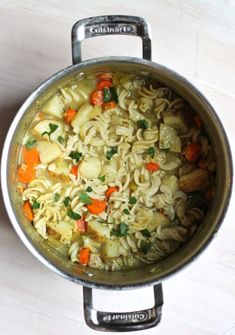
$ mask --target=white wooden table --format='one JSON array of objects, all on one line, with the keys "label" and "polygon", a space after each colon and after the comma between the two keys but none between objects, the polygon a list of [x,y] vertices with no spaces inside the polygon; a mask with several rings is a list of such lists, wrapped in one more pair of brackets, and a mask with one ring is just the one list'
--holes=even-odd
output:
[{"label": "white wooden table", "polygon": [[[152,26],[153,36],[153,60],[163,64],[181,73],[200,89],[209,99],[221,118],[233,149],[235,144],[235,0],[212,0],[208,1],[186,0],[147,0],[118,0],[79,0],[62,1],[56,0],[0,0],[0,145],[2,146],[6,132],[18,108],[25,98],[45,79],[60,69],[71,64],[70,30],[73,24],[78,19],[95,15],[110,14],[126,14],[144,16]],[[0,335],[21,335],[96,334],[84,324],[82,307],[82,288],[55,275],[37,261],[26,249],[12,229],[1,200],[0,207]],[[229,211],[218,236],[200,258],[184,271],[164,283],[164,304],[162,324],[157,328],[145,331],[144,334],[189,335],[235,334],[235,198],[233,197]],[[84,59],[104,55],[141,55],[140,41],[132,37],[111,37],[92,39],[83,43]],[[116,299],[122,297],[122,305],[127,310],[150,306],[152,301],[151,289],[126,292],[124,296],[101,291],[97,292],[96,305],[112,310],[118,309]]]}]

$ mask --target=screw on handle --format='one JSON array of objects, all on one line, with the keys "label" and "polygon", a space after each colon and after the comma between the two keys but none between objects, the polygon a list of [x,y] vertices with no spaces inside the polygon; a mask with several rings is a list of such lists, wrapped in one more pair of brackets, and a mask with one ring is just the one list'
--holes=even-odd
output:
[{"label": "screw on handle", "polygon": [[100,16],[88,18],[77,21],[74,25],[72,29],[72,50],[73,64],[81,63],[81,42],[86,39],[91,37],[107,35],[128,35],[137,36],[142,39],[143,51],[143,58],[147,60],[151,60],[151,47],[150,28],[147,22],[143,18],[134,16],[115,15],[111,16]]},{"label": "screw on handle", "polygon": [[109,331],[122,332],[127,331],[142,330],[150,328],[156,326],[160,321],[161,319],[163,300],[162,284],[158,284],[154,286],[154,298],[155,302],[153,307],[148,309],[138,311],[118,313],[99,311],[93,308],[93,301],[92,290],[91,288],[83,287],[84,305],[84,314],[85,320],[88,326],[93,329],[101,331]]}]

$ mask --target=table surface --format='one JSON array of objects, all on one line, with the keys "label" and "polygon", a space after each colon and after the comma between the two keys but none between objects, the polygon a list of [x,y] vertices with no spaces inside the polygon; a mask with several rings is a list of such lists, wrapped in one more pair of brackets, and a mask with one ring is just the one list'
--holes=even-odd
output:
[{"label": "table surface", "polygon": [[[79,19],[96,15],[113,14],[125,14],[143,16],[148,20],[152,28],[153,60],[169,67],[182,74],[206,95],[216,110],[227,132],[233,150],[235,146],[235,119],[234,115],[235,97],[235,0],[212,0],[208,1],[186,0],[150,0],[146,1],[108,0],[79,0],[62,1],[56,0],[0,0],[0,108],[1,117],[0,128],[0,143],[1,147],[10,124],[17,110],[26,97],[44,80],[59,70],[71,64],[70,30],[74,22]],[[82,287],[60,278],[42,265],[28,252],[15,233],[8,219],[1,199],[0,210],[0,334],[9,335],[19,335],[96,334],[84,322],[82,306]],[[233,197],[230,207],[223,225],[217,237],[199,259],[183,271],[164,283],[164,304],[162,321],[158,328],[147,330],[138,334],[191,335],[235,335],[235,225],[233,221],[235,217],[235,198]],[[139,39],[128,37],[110,37],[91,39],[83,44],[83,59],[105,55],[124,55],[141,56],[141,45]],[[96,291],[95,302],[96,306],[112,310],[121,306],[127,310],[150,306],[152,302],[152,289],[130,291],[120,294]]]}]

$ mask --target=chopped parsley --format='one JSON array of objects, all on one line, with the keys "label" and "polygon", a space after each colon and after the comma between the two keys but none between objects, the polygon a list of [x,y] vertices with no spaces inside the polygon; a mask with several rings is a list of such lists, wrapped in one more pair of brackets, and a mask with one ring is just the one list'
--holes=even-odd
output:
[{"label": "chopped parsley", "polygon": [[73,159],[77,162],[79,161],[82,156],[82,155],[83,154],[78,151],[71,151],[69,155],[69,157]]},{"label": "chopped parsley", "polygon": [[35,145],[37,141],[35,139],[33,140],[28,140],[26,143],[26,148],[29,149],[33,148]]},{"label": "chopped parsley", "polygon": [[81,192],[79,195],[79,198],[83,203],[88,205],[92,203],[92,200],[90,198],[85,192]]},{"label": "chopped parsley", "polygon": [[147,149],[146,152],[147,154],[151,156],[151,158],[154,158],[155,152],[155,148],[153,147],[151,147]]},{"label": "chopped parsley", "polygon": [[137,126],[142,129],[147,129],[148,128],[148,124],[147,120],[143,119],[139,120],[137,120]]},{"label": "chopped parsley", "polygon": [[110,90],[108,88],[104,88],[103,91],[104,95],[103,96],[103,102],[106,103],[111,101],[112,100],[112,96]]},{"label": "chopped parsley", "polygon": [[117,228],[116,231],[114,228],[111,232],[111,236],[122,237],[122,236],[126,236],[128,233],[129,228],[127,224],[125,222],[121,222]]},{"label": "chopped parsley", "polygon": [[48,132],[46,131],[42,133],[42,137],[44,134],[47,134],[50,140],[50,137],[53,132],[54,133],[59,126],[55,124],[51,123],[49,123],[49,125],[50,131]]},{"label": "chopped parsley", "polygon": [[65,207],[68,207],[69,203],[71,200],[69,196],[67,196],[66,198],[65,196],[64,203]]},{"label": "chopped parsley", "polygon": [[135,205],[137,203],[137,199],[135,197],[131,196],[129,199],[129,204],[131,205]]},{"label": "chopped parsley", "polygon": [[105,181],[105,175],[98,177],[99,180],[103,182]]},{"label": "chopped parsley", "polygon": [[40,207],[40,203],[35,200],[33,200],[32,209],[39,209]]},{"label": "chopped parsley", "polygon": [[123,210],[124,214],[129,215],[130,213],[130,212],[127,208]]},{"label": "chopped parsley", "polygon": [[68,216],[74,220],[78,220],[82,218],[81,217],[80,214],[79,214],[75,212],[74,213],[70,207],[67,211],[67,216]]},{"label": "chopped parsley", "polygon": [[108,151],[106,153],[106,157],[109,161],[112,157],[112,156],[118,152],[117,147],[113,147]]},{"label": "chopped parsley", "polygon": [[151,248],[151,243],[147,242],[143,242],[142,240],[140,247],[140,250],[142,253],[147,254],[148,252]]},{"label": "chopped parsley", "polygon": [[85,191],[88,192],[92,192],[92,188],[89,186],[88,186]]},{"label": "chopped parsley", "polygon": [[62,144],[66,141],[65,140],[62,136],[58,136],[57,141],[61,144]]},{"label": "chopped parsley", "polygon": [[117,104],[118,102],[118,97],[115,87],[110,87],[109,89],[113,99]]},{"label": "chopped parsley", "polygon": [[58,202],[59,198],[60,198],[60,194],[59,193],[55,193],[54,196],[54,202]]},{"label": "chopped parsley", "polygon": [[145,229],[141,231],[142,235],[146,237],[151,237],[151,233],[146,229]]}]

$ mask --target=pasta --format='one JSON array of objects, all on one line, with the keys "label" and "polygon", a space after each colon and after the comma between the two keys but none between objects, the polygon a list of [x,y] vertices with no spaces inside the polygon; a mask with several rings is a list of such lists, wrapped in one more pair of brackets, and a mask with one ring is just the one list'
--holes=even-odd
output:
[{"label": "pasta", "polygon": [[159,261],[174,252],[196,232],[211,203],[213,197],[216,166],[213,148],[200,118],[185,101],[169,88],[145,76],[116,72],[114,73],[96,73],[72,82],[61,89],[39,108],[23,140],[18,171],[18,189],[25,215],[33,225],[37,233],[54,246],[64,246],[70,261],[96,269],[107,271],[116,271],[140,267]]}]

